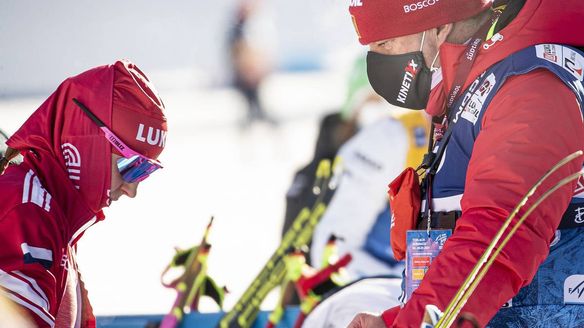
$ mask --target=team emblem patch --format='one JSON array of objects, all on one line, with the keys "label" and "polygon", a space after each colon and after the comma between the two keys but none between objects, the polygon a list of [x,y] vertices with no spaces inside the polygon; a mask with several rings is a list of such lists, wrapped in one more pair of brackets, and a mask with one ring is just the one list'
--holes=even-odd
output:
[{"label": "team emblem patch", "polygon": [[536,56],[543,59],[560,66],[580,81],[584,81],[584,72],[583,68],[584,64],[584,57],[575,51],[567,47],[555,44],[542,44],[536,46]]},{"label": "team emblem patch", "polygon": [[568,276],[564,282],[564,304],[584,304],[584,275],[572,275]]}]

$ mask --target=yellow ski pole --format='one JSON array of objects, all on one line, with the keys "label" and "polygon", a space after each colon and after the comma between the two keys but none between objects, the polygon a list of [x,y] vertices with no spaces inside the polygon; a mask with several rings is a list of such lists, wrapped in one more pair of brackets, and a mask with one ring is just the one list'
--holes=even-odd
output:
[{"label": "yellow ski pole", "polygon": [[[484,276],[504,246],[527,217],[540,203],[552,193],[562,186],[576,179],[582,175],[581,171],[563,179],[538,199],[520,219],[512,229],[499,247],[494,251],[495,248],[512,221],[519,211],[527,202],[532,195],[536,192],[538,188],[547,178],[561,167],[576,158],[583,155],[583,151],[577,151],[564,158],[541,177],[520,201],[506,220],[473,269],[459,289],[439,320],[435,328],[442,328],[449,327],[454,321],[460,310],[464,305],[480,281]],[[471,287],[471,285],[475,285],[469,293],[467,293]],[[491,254],[493,256],[490,260]]]}]

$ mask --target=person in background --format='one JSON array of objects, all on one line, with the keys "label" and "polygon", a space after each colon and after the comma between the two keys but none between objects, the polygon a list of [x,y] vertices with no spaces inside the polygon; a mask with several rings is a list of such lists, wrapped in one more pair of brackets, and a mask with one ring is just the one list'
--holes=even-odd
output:
[{"label": "person in background", "polygon": [[254,122],[259,121],[264,121],[274,125],[278,124],[276,120],[267,114],[263,106],[259,92],[262,82],[269,72],[270,68],[266,54],[258,44],[259,40],[253,40],[252,25],[254,19],[254,15],[261,4],[260,0],[242,0],[239,5],[236,14],[235,21],[228,34],[228,44],[230,51],[230,58],[233,76],[233,86],[245,99],[247,110],[246,116],[242,123],[242,127],[247,128]]},{"label": "person in background", "polygon": [[321,260],[325,246],[330,236],[334,235],[343,239],[338,244],[339,255],[350,252],[354,260],[346,267],[352,279],[381,275],[390,275],[401,274],[402,266],[393,258],[389,246],[389,225],[390,221],[386,189],[387,183],[406,166],[420,161],[426,149],[428,122],[423,114],[401,110],[384,102],[382,98],[375,94],[367,79],[365,57],[360,57],[355,62],[349,82],[349,91],[346,103],[341,114],[346,120],[355,122],[356,134],[341,146],[338,152],[341,167],[339,176],[335,178],[339,182],[325,213],[314,231],[311,247],[311,261],[313,266],[318,267],[324,265]]},{"label": "person in background", "polygon": [[[286,194],[286,211],[282,232],[283,236],[291,225],[296,217],[304,207],[311,207],[317,198],[312,191],[317,167],[321,160],[326,159],[333,161],[340,147],[356,133],[366,123],[367,119],[362,120],[359,109],[371,98],[377,98],[370,87],[365,74],[365,63],[363,57],[355,60],[347,81],[347,90],[345,102],[341,108],[323,117],[321,121],[313,157],[310,162],[295,173],[292,183]],[[324,201],[328,203],[332,196],[331,192]]]},{"label": "person in background", "polygon": [[405,167],[419,162],[427,147],[427,139],[429,122],[425,113],[406,111],[385,103],[382,98],[374,94],[367,79],[365,58],[360,58],[357,62],[352,80],[359,76],[364,87],[358,94],[368,99],[352,115],[359,118],[360,130],[337,151],[340,158],[341,169],[337,178],[338,186],[326,211],[318,225],[312,239],[311,254],[312,265],[318,267],[324,265],[322,258],[329,236],[334,235],[342,238],[337,244],[339,256],[349,252],[353,259],[346,268],[351,284],[331,294],[311,312],[302,327],[346,327],[357,313],[364,311],[380,311],[392,304],[399,304],[398,298],[401,293],[401,277],[404,266],[403,262],[396,260],[390,247],[390,215],[387,193],[387,183]]},{"label": "person in background", "polygon": [[311,246],[311,261],[314,267],[323,265],[321,258],[328,239],[332,234],[343,239],[337,243],[339,255],[351,253],[353,260],[346,268],[352,279],[382,275],[400,275],[404,266],[394,259],[389,244],[389,229],[390,217],[388,208],[387,183],[409,164],[419,162],[427,148],[426,141],[428,122],[423,113],[392,112],[392,107],[377,100],[368,102],[363,108],[364,112],[382,110],[386,113],[364,127],[341,147],[338,153],[341,165],[337,188],[321,220],[315,229]]},{"label": "person in background", "polygon": [[[347,326],[356,314],[363,311],[381,311],[391,305],[398,305],[401,292],[401,275],[404,268],[404,263],[395,259],[390,247],[390,213],[386,191],[387,181],[397,174],[407,165],[419,160],[425,151],[428,122],[423,113],[395,113],[365,127],[339,149],[342,166],[339,184],[322,219],[317,226],[311,243],[311,259],[313,267],[323,266],[322,258],[328,237],[332,234],[343,238],[337,242],[339,256],[350,253],[353,259],[346,268],[350,278],[353,283],[329,296],[308,315],[303,327],[319,327],[342,328]],[[386,103],[383,107],[388,114],[392,109]]]},{"label": "person in background", "polygon": [[[165,147],[167,128],[163,102],[146,76],[133,64],[127,61],[118,61],[111,65],[97,67],[65,80],[57,89],[6,142],[8,147],[0,162],[0,189],[0,295],[19,305],[39,327],[95,327],[96,323],[76,261],[76,244],[90,226],[105,218],[102,209],[123,196],[134,198],[140,182],[162,167],[156,159]],[[22,164],[8,166],[8,162],[18,154],[25,155]]]}]

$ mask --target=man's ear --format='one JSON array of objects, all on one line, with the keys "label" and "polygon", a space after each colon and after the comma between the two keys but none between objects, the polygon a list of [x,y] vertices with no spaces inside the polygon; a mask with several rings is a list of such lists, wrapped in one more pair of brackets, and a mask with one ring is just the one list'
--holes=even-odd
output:
[{"label": "man's ear", "polygon": [[442,25],[438,27],[437,28],[437,44],[439,48],[443,43],[447,41],[448,37],[452,31],[453,29],[453,23],[449,23],[449,24]]}]

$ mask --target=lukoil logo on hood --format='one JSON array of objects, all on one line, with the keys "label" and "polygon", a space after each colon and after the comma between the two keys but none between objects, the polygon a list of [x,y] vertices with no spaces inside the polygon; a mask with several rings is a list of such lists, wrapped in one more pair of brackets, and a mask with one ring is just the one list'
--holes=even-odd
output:
[{"label": "lukoil logo on hood", "polygon": [[139,124],[138,131],[136,136],[136,140],[160,147],[164,149],[165,146],[167,131],[162,130],[157,128],[149,127],[148,128],[147,136],[145,138],[144,132],[145,128],[144,124]]}]

